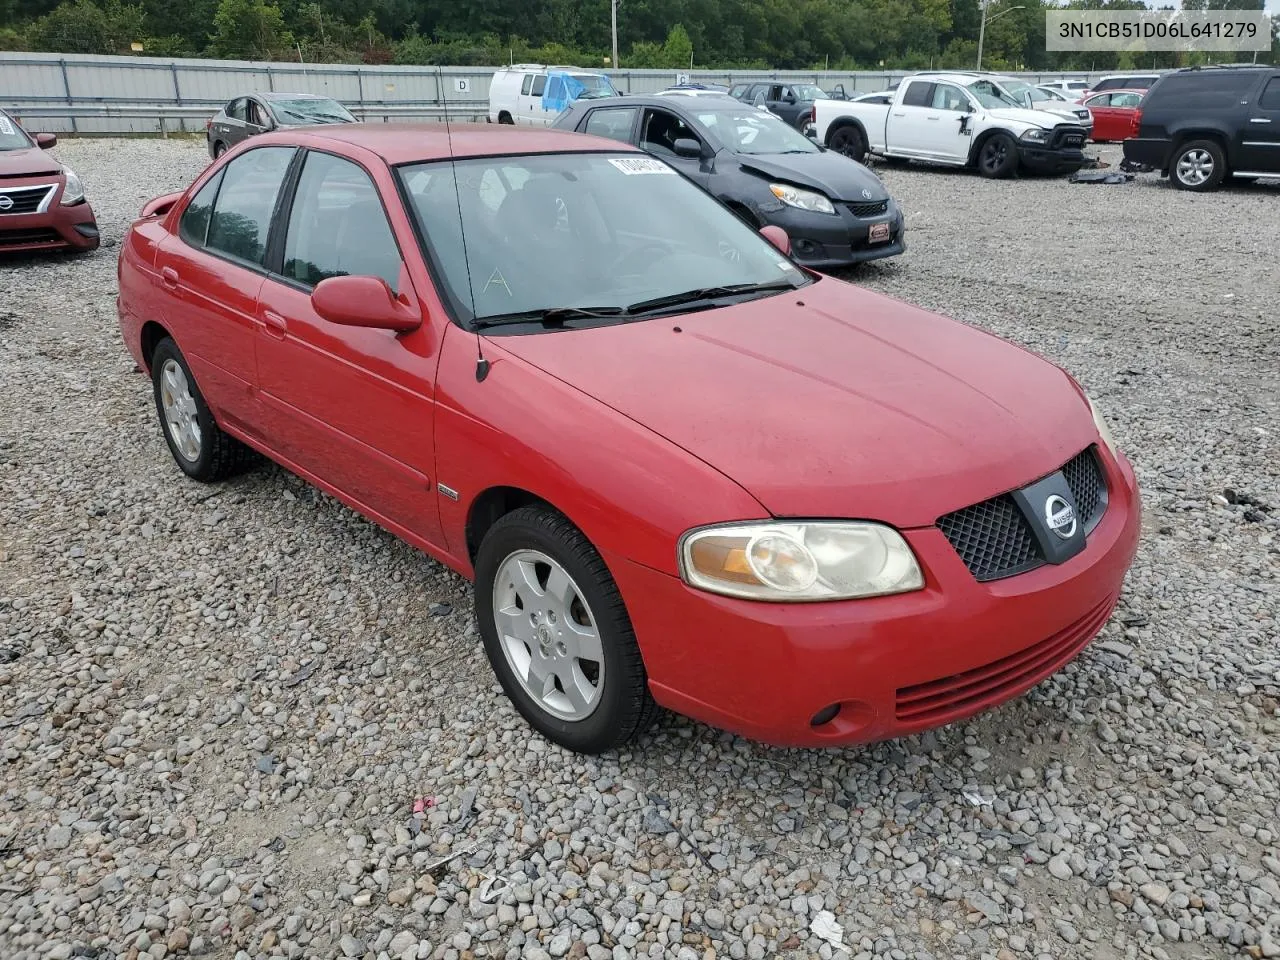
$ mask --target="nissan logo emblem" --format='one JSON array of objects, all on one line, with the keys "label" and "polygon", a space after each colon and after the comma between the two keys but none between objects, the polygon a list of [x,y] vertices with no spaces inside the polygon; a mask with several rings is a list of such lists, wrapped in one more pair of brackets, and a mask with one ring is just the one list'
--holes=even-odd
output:
[{"label": "nissan logo emblem", "polygon": [[14,204],[12,198],[6,195],[0,195],[0,210],[9,210]]},{"label": "nissan logo emblem", "polygon": [[1044,512],[1046,524],[1051,531],[1062,540],[1070,540],[1076,533],[1078,524],[1073,507],[1061,496],[1054,494],[1045,499]]}]

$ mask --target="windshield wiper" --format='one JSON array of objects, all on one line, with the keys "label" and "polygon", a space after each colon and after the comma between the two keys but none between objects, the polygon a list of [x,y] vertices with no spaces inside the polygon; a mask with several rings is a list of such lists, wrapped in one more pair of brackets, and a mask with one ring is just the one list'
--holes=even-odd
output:
[{"label": "windshield wiper", "polygon": [[627,308],[616,306],[599,306],[597,307],[555,307],[508,313],[478,318],[473,321],[472,327],[477,330],[506,325],[535,322],[540,323],[547,327],[562,327],[566,320],[582,318],[596,319],[624,316],[629,313]]},{"label": "windshield wiper", "polygon": [[768,281],[759,283],[748,283],[700,288],[630,304],[626,309],[626,313],[631,315],[647,313],[671,308],[697,304],[727,296],[755,293],[763,293],[798,289],[792,281]]}]

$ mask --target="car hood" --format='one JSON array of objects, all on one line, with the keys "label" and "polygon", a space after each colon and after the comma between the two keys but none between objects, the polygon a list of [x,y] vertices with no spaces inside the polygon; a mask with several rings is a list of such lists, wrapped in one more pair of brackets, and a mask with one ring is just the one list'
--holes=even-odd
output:
[{"label": "car hood", "polygon": [[1060,117],[1069,122],[1073,122],[1087,125],[1092,122],[1092,116],[1086,107],[1063,104],[1050,107],[1037,108],[1040,112],[1049,113]]},{"label": "car hood", "polygon": [[45,151],[37,147],[0,151],[0,177],[37,176],[62,173],[62,166]]},{"label": "car hood", "polygon": [[[834,151],[798,154],[732,155],[744,170],[775,180],[782,180],[795,185],[819,190],[831,199],[853,201],[888,199],[889,194],[878,177],[865,167]],[[863,190],[870,191],[870,196],[864,195]]]},{"label": "car hood", "polygon": [[1027,124],[1049,129],[1066,120],[1046,111],[1022,108],[1011,107],[988,110],[987,115],[995,119]]},{"label": "car hood", "polygon": [[656,432],[737,482],[775,516],[876,519],[904,528],[933,525],[938,516],[1028,483],[1050,473],[1098,438],[1088,406],[1064,371],[1033,354],[979,330],[837,280],[824,278],[803,289],[726,308],[594,329],[492,338],[492,343]]}]

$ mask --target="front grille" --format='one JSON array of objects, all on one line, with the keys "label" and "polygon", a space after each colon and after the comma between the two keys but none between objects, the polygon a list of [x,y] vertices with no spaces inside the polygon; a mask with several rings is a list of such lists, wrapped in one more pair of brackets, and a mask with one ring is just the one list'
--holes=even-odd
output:
[{"label": "front grille", "polygon": [[[1007,493],[942,516],[936,523],[977,581],[986,582],[1020,574],[1043,565],[1047,562],[1029,521],[1011,495]],[[1095,446],[1090,446],[1066,463],[1060,470],[1072,494],[1077,516],[1086,535],[1094,529],[1105,513],[1108,501],[1108,493]]]},{"label": "front grille", "polygon": [[900,722],[933,726],[951,722],[1007,700],[1026,691],[1073,659],[1096,636],[1108,619],[1118,599],[1118,594],[1108,598],[1065,629],[1016,653],[961,673],[901,688],[896,691],[895,715]]},{"label": "front grille", "polygon": [[1050,149],[1077,149],[1083,147],[1085,139],[1085,132],[1082,126],[1074,125],[1059,125],[1054,130],[1049,143]]},{"label": "front grille", "polygon": [[0,248],[8,246],[23,246],[31,244],[61,244],[65,241],[54,229],[44,229],[10,230],[0,230]]},{"label": "front grille", "polygon": [[1068,462],[1061,470],[1072,493],[1078,517],[1082,523],[1086,533],[1090,532],[1101,519],[1107,505],[1107,493],[1104,479],[1097,459],[1096,448],[1091,446]]},{"label": "front grille", "polygon": [[938,520],[938,525],[976,579],[985,582],[1034,569],[1045,562],[1028,521],[1010,496],[1006,494],[948,514]]},{"label": "front grille", "polygon": [[850,202],[845,205],[855,217],[868,217],[882,214],[887,210],[888,200],[884,200],[865,202]]},{"label": "front grille", "polygon": [[32,187],[0,189],[0,198],[6,198],[11,202],[7,205],[0,201],[0,215],[29,214],[37,212],[39,208],[51,191],[55,189],[55,185],[41,185]]}]

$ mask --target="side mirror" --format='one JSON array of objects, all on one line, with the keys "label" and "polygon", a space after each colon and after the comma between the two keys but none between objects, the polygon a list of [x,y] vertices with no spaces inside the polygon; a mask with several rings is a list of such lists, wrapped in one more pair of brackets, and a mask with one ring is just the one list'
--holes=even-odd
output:
[{"label": "side mirror", "polygon": [[760,234],[786,256],[790,256],[791,246],[789,237],[785,230],[775,225],[766,225],[759,230]]},{"label": "side mirror", "polygon": [[340,325],[407,332],[419,328],[423,318],[398,301],[385,281],[379,277],[367,276],[335,276],[321,281],[313,290],[310,299],[317,314],[327,321]]},{"label": "side mirror", "polygon": [[698,140],[691,138],[678,138],[674,141],[673,150],[676,155],[680,157],[691,158],[701,158],[702,154],[702,147]]},{"label": "side mirror", "polygon": [[58,143],[57,136],[51,133],[37,133],[34,137],[36,145],[41,149],[47,150],[55,146]]}]

